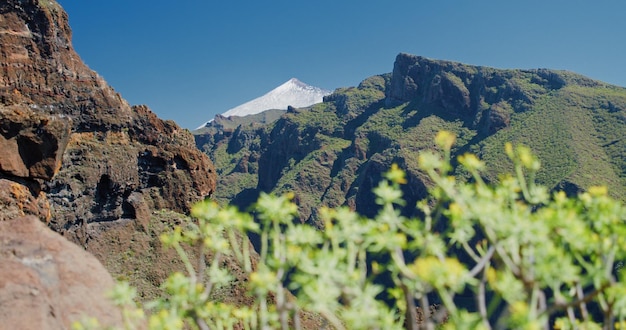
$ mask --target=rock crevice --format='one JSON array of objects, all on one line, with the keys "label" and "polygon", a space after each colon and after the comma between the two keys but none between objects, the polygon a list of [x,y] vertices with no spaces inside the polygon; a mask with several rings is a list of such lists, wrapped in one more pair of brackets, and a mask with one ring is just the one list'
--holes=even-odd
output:
[{"label": "rock crevice", "polygon": [[[50,166],[43,166],[38,159],[47,157],[43,153],[53,153],[66,164],[44,188],[50,200],[52,216],[51,227],[78,242],[83,240],[78,233],[83,225],[100,221],[109,221],[145,213],[132,211],[130,206],[143,199],[147,208],[166,208],[185,213],[192,203],[212,193],[215,188],[215,173],[212,162],[196,148],[192,135],[171,121],[160,120],[147,106],[131,106],[95,72],[88,68],[73,49],[67,15],[55,1],[21,0],[9,0],[0,4],[0,64],[0,104],[30,110],[39,116],[48,115],[70,119],[71,134],[66,136],[67,150],[35,149],[39,139],[44,138],[45,131],[34,130],[32,136],[21,135],[21,140],[0,141],[5,150],[17,151],[21,159],[17,161],[5,156],[0,163],[0,167],[11,173],[24,175],[27,170],[49,178],[53,172],[43,173]],[[134,193],[143,195],[133,201],[127,199]],[[101,185],[103,176],[110,180],[107,185]]]}]

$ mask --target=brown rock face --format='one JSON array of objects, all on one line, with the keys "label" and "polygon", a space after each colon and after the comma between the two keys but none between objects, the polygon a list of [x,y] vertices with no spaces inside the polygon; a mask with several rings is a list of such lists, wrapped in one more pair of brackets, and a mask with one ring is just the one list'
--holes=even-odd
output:
[{"label": "brown rock face", "polygon": [[42,188],[43,180],[50,180],[59,172],[63,154],[70,138],[71,121],[64,115],[45,114],[21,103],[7,106],[0,104],[0,324],[3,329],[68,329],[74,321],[78,321],[84,316],[95,316],[105,325],[122,326],[121,313],[103,294],[113,286],[112,278],[96,258],[52,231],[41,222],[51,220],[50,204]]},{"label": "brown rock face", "polygon": [[36,113],[27,108],[16,106],[9,108],[0,107],[0,148],[3,152],[0,158],[0,171],[8,175],[24,178],[29,178],[49,180],[57,173],[60,168],[63,153],[69,139],[71,123],[67,118]]},{"label": "brown rock face", "polygon": [[102,325],[122,326],[121,314],[104,295],[114,285],[110,276],[100,263],[91,255],[52,231],[33,216],[0,222],[0,322],[2,329],[69,329],[74,321],[78,321],[84,316],[96,317]]},{"label": "brown rock face", "polygon": [[[165,208],[180,212],[186,212],[191,204],[215,190],[215,173],[209,158],[197,150],[192,135],[172,122],[161,120],[145,106],[130,106],[100,77],[83,64],[71,46],[71,33],[65,12],[54,0],[5,0],[0,3],[0,221],[0,241],[0,328],[23,329],[65,329],[83,314],[97,317],[105,325],[120,325],[117,310],[103,299],[102,293],[112,285],[112,279],[95,259],[30,218],[14,220],[25,215],[33,215],[49,224],[51,228],[93,253],[118,277],[131,272],[140,274],[130,279],[134,284],[148,282],[141,291],[155,290],[167,274],[164,270],[153,281],[148,277],[162,267],[157,263],[143,263],[144,269],[115,268],[115,261],[127,255],[120,247],[134,246],[130,240],[141,236],[139,251],[159,242],[153,224],[154,210]],[[162,231],[171,225],[164,221]]]},{"label": "brown rock face", "polygon": [[46,196],[42,191],[41,180],[50,180],[59,170],[63,153],[66,147],[70,134],[70,121],[66,118],[34,112],[26,107],[16,105],[6,108],[0,105],[0,170],[0,220],[6,220],[29,214],[34,215],[46,222],[50,220],[50,206]]},{"label": "brown rock face", "polygon": [[[132,107],[99,76],[84,64],[71,46],[71,33],[64,10],[53,0],[10,0],[0,2],[0,105],[27,108],[38,113],[65,117],[72,120],[72,132],[62,160],[64,165],[56,176],[45,188],[52,207],[51,227],[57,231],[66,233],[76,241],[84,242],[88,238],[80,237],[88,223],[126,219],[137,219],[145,224],[145,210],[166,208],[185,213],[192,203],[212,193],[215,188],[215,172],[209,158],[197,150],[191,134],[170,121],[162,121],[145,106]],[[27,160],[7,157],[0,165],[4,171],[13,175],[37,175],[47,179],[55,172],[43,173],[41,168],[49,168],[36,161],[39,152],[29,147],[23,148]],[[20,142],[5,137],[0,143],[3,150],[20,150]],[[64,151],[44,150],[59,157]],[[41,138],[43,134],[35,134],[30,139]]]},{"label": "brown rock face", "polygon": [[0,221],[10,220],[25,215],[34,215],[43,221],[48,222],[51,218],[49,201],[44,193],[35,189],[31,189],[33,183],[25,180],[15,181],[2,178],[0,180]]},{"label": "brown rock face", "polygon": [[85,65],[73,49],[71,43],[71,33],[65,11],[53,0],[9,0],[0,3],[0,43],[2,47],[0,51],[0,60],[2,64],[0,76],[0,100],[4,104],[27,104],[43,112],[69,115],[75,119],[75,129],[80,131],[97,129],[120,128],[132,119],[132,112],[129,105],[99,76]]}]

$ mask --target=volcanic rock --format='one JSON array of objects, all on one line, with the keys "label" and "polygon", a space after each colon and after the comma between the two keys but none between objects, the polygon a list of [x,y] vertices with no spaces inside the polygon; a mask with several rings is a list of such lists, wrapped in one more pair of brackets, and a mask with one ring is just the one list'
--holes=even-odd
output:
[{"label": "volcanic rock", "polygon": [[0,192],[0,323],[4,329],[69,329],[72,323],[86,316],[97,317],[102,324],[121,326],[121,312],[103,294],[113,286],[112,278],[96,258],[52,231],[41,222],[51,220],[50,204],[42,188],[43,181],[52,179],[61,167],[62,156],[70,137],[71,122],[66,116],[52,115],[32,110],[28,107],[17,104],[6,107],[0,105]]},{"label": "volcanic rock", "polygon": [[32,178],[49,180],[60,170],[62,156],[70,136],[70,121],[64,117],[48,115],[34,112],[27,108],[16,106],[5,108],[0,105],[0,148],[3,152],[0,158],[0,171],[5,174],[23,178]]},{"label": "volcanic rock", "polygon": [[[67,15],[54,0],[7,0],[0,4],[0,104],[30,109],[36,113],[71,119],[71,133],[66,150],[44,151],[59,157],[63,154],[64,165],[55,177],[45,188],[52,207],[51,228],[65,234],[76,242],[83,241],[79,233],[85,231],[82,227],[92,223],[145,216],[145,212],[136,210],[166,208],[185,213],[192,203],[211,194],[215,188],[215,171],[209,158],[196,149],[192,135],[172,122],[161,120],[145,106],[131,106],[96,73],[86,66],[72,47]],[[53,173],[41,173],[41,164],[34,161],[39,157],[33,148],[25,151],[27,163],[21,164],[19,159],[5,158],[1,166],[14,175],[25,175],[26,169],[47,178]],[[9,141],[13,150],[17,143]]]},{"label": "volcanic rock", "polygon": [[0,222],[0,323],[3,329],[69,329],[73,323],[84,317],[96,317],[102,325],[113,326],[122,326],[121,312],[105,296],[105,292],[113,287],[113,280],[96,258],[49,229],[35,217],[30,216]]},{"label": "volcanic rock", "polygon": [[50,180],[60,169],[62,156],[67,144],[70,134],[70,122],[67,118],[35,112],[26,107],[17,106],[4,107],[0,105],[0,159],[0,221],[11,219],[28,214],[33,215],[46,222],[50,220],[50,207],[46,196],[42,191],[42,180]]},{"label": "volcanic rock", "polygon": [[[156,210],[167,209],[186,214],[191,204],[214,192],[216,178],[214,168],[208,157],[197,149],[190,132],[177,126],[174,122],[161,120],[147,106],[131,106],[95,72],[85,65],[73,48],[67,14],[55,0],[9,0],[0,2],[0,145],[0,219],[7,220],[31,214],[48,223],[49,227],[95,255],[118,278],[129,272],[137,272],[139,278],[130,278],[133,285],[145,280],[160,264],[147,264],[141,270],[111,267],[121,252],[111,246],[120,246],[135,234],[144,235],[147,245],[159,244],[158,233],[153,236],[148,234]],[[89,297],[101,297],[84,291],[81,298],[71,294],[68,298],[80,302]],[[156,290],[167,273],[151,282],[148,289]],[[51,322],[50,328],[67,328],[67,323]],[[16,319],[29,314],[15,312],[16,309],[8,309]],[[29,276],[27,270],[19,268],[14,275]],[[88,273],[76,285],[93,280]],[[160,229],[169,230],[174,223],[163,223]],[[93,284],[103,288],[108,287],[94,279]],[[42,328],[35,324],[18,328]],[[121,225],[129,230],[111,230]],[[75,256],[76,264],[84,258]],[[63,315],[55,309],[54,316]],[[116,253],[101,254],[102,250]],[[66,297],[66,292],[59,292],[60,296]]]}]

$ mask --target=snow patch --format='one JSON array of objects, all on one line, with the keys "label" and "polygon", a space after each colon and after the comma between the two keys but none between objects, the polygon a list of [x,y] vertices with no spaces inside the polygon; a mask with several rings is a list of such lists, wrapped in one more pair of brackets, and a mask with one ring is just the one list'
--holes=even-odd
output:
[{"label": "snow patch", "polygon": [[[324,96],[331,94],[331,91],[312,86],[302,82],[295,78],[291,79],[262,96],[240,105],[236,107],[232,108],[221,114],[223,117],[237,116],[241,117],[260,113],[265,111],[274,109],[283,110],[287,110],[288,106],[299,108],[305,107],[322,102]],[[197,128],[202,128],[214,120],[210,120]]]}]

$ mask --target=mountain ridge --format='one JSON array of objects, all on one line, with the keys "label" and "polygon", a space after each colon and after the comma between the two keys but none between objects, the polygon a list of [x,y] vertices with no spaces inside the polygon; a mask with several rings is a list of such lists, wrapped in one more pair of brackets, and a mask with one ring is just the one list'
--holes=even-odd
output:
[{"label": "mountain ridge", "polygon": [[416,167],[419,150],[433,148],[432,139],[437,131],[444,129],[454,132],[458,137],[454,155],[473,151],[490,164],[484,175],[486,180],[498,180],[498,175],[510,170],[504,151],[504,142],[527,144],[541,159],[543,166],[537,177],[539,182],[555,189],[563,189],[572,194],[598,184],[607,185],[614,196],[625,200],[626,181],[626,88],[610,85],[570,72],[544,69],[518,70],[472,66],[456,62],[435,60],[404,53],[397,56],[391,73],[366,78],[358,87],[341,88],[307,110],[288,112],[275,122],[264,125],[240,125],[234,130],[196,135],[196,144],[214,160],[218,174],[217,198],[246,208],[260,192],[276,193],[293,192],[300,211],[300,221],[315,221],[317,207],[345,205],[366,215],[373,215],[376,209],[371,190],[392,163],[397,163],[407,170],[409,183],[404,188],[408,206],[425,197],[429,183]]}]

